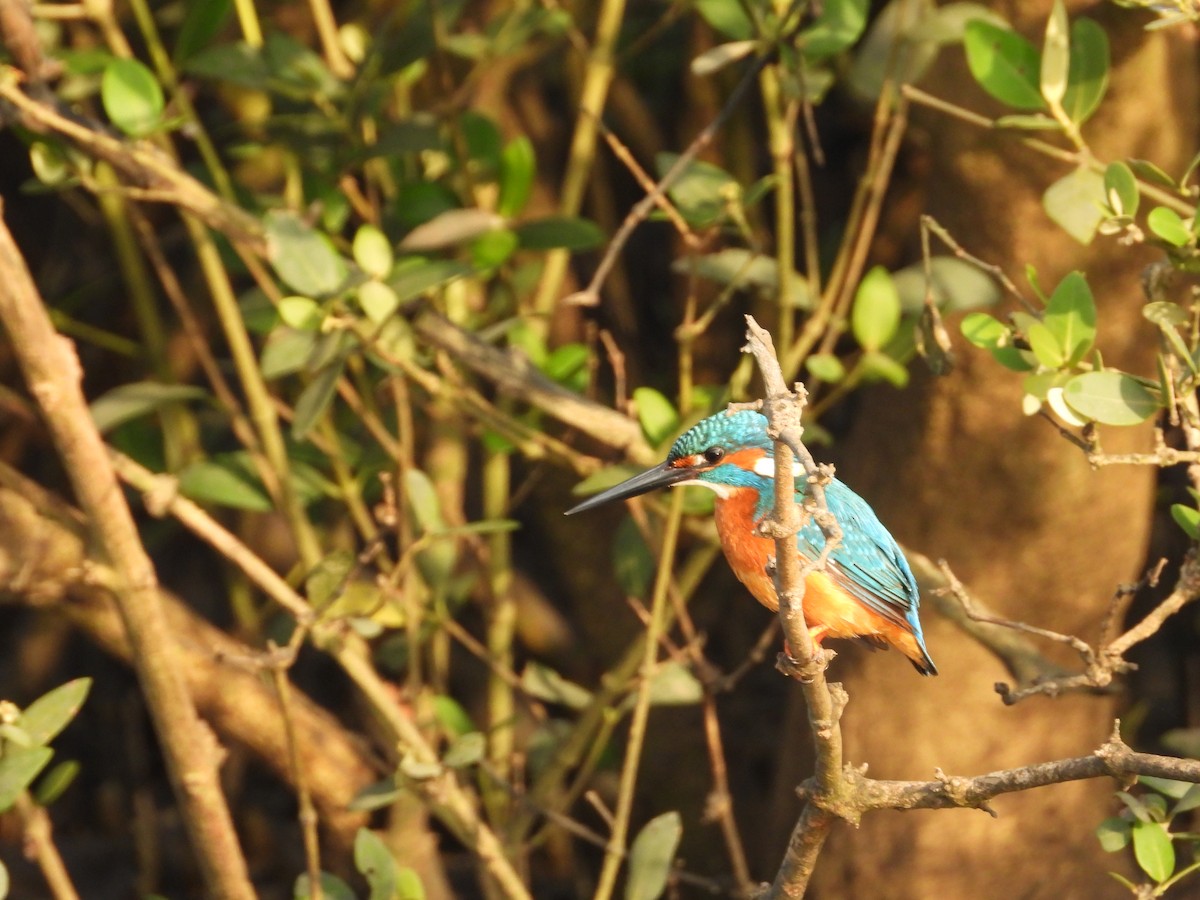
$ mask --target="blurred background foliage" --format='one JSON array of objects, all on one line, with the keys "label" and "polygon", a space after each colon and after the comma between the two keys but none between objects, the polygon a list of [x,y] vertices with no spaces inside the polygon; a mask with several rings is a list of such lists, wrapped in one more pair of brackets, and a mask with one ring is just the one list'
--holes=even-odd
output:
[{"label": "blurred background foliage", "polygon": [[[611,832],[629,843],[625,896],[739,894],[775,874],[809,747],[786,682],[773,672],[774,626],[717,562],[709,492],[563,521],[573,493],[594,492],[659,459],[686,426],[757,389],[741,347],[745,312],[771,325],[786,373],[809,386],[807,438],[840,463],[911,549],[949,561],[1007,616],[1092,637],[1115,589],[1162,555],[1177,564],[1200,522],[1176,469],[1132,478],[1086,480],[1102,449],[1152,450],[1154,421],[1171,445],[1189,449],[1200,340],[1191,282],[1197,252],[1195,91],[1157,80],[1163,71],[1196,73],[1190,6],[1078,11],[1044,4],[691,1],[593,4],[448,2],[278,4],[245,0],[34,5],[31,33],[5,19],[0,174],[6,216],[61,332],[76,341],[96,424],[125,459],[121,476],[146,496],[143,534],[190,650],[180,660],[229,754],[222,773],[261,895],[310,895],[291,761],[252,738],[267,717],[296,716],[309,759],[347,760],[306,779],[321,818],[325,894],[416,897],[512,894],[429,785],[451,783],[495,834],[514,871],[537,897],[591,896]],[[0,772],[17,772],[4,800],[49,802],[67,867],[86,897],[199,893],[133,679],[121,664],[120,637],[79,571],[89,553],[71,513],[20,478],[61,492],[65,481],[8,352],[3,355],[4,618],[0,631],[0,694],[23,707],[68,678],[92,678],[90,699],[55,743],[78,767],[48,769],[50,733],[4,732]],[[851,759],[896,777],[994,769],[1098,746],[1118,705],[1112,694],[1002,712],[990,689],[1002,664],[930,609],[931,649],[944,676],[928,688],[891,660],[842,647],[833,674],[851,684]],[[822,864],[821,896],[986,896],[1023,859],[1021,896],[1094,896],[1113,887],[1092,829],[1117,809],[1106,786],[1014,811],[997,832],[919,817],[877,825],[874,862],[835,840]],[[1129,740],[1195,754],[1195,627],[1185,612],[1120,699]],[[252,577],[169,515],[155,473],[163,473],[304,596],[304,613],[281,608]],[[1123,852],[1133,833],[1139,876],[1162,885],[1177,872],[1165,827],[1192,808],[1175,786],[1157,786],[1180,804],[1127,800],[1098,843]],[[0,853],[18,897],[45,891],[15,842],[22,819],[0,816]],[[668,591],[672,627],[652,676],[638,677],[652,592]],[[301,696],[292,711],[255,692],[281,666]],[[683,514],[679,558],[660,560],[662,523]],[[629,716],[642,689],[653,706],[647,731],[630,740]],[[1059,852],[1041,869],[1026,858],[1046,834]],[[660,179],[668,187],[627,220]]]}]

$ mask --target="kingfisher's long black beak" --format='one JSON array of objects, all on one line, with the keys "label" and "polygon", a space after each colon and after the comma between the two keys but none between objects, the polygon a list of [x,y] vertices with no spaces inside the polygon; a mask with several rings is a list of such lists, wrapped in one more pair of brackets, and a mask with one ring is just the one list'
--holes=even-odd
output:
[{"label": "kingfisher's long black beak", "polygon": [[694,477],[695,472],[685,467],[679,469],[665,462],[596,495],[568,510],[564,515],[569,515],[590,510],[610,502],[627,499],[684,481]]}]

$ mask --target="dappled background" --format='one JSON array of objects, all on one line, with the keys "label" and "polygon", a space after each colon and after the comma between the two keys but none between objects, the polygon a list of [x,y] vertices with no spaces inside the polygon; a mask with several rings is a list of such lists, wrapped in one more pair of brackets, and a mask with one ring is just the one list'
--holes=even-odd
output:
[{"label": "dappled background", "polygon": [[[1070,8],[1071,73],[1056,109],[1040,58],[1050,5],[830,1],[821,6],[727,2],[603,4],[144,4],[35,8],[32,33],[3,5],[7,68],[0,81],[0,191],[5,219],[59,330],[74,341],[95,420],[114,449],[180,645],[175,658],[225,754],[220,776],[260,895],[289,897],[308,868],[301,812],[310,801],[320,822],[320,868],[364,896],[510,896],[512,886],[464,832],[460,798],[495,835],[514,874],[537,897],[592,896],[612,829],[646,838],[622,872],[630,897],[735,895],[774,877],[801,805],[793,790],[813,769],[800,689],[772,668],[781,638],[719,557],[708,496],[687,496],[672,579],[655,582],[668,507],[662,497],[564,519],[578,498],[659,460],[683,427],[760,389],[742,349],[745,313],[772,327],[786,372],[810,384],[807,441],[869,503],[912,555],[942,560],[991,613],[1099,643],[1169,594],[1199,518],[1183,466],[1089,466],[1088,451],[1060,434],[1102,436],[1092,455],[1152,451],[1157,421],[1171,446],[1196,449],[1167,411],[1166,381],[1190,396],[1196,329],[1187,271],[1195,255],[1193,155],[1199,145],[1194,23],[1113,5]],[[8,345],[0,346],[0,697],[23,707],[72,678],[92,681],[31,791],[48,810],[66,867],[83,897],[204,896],[94,541]],[[1196,618],[1187,608],[1128,656],[1140,666],[1109,688],[1003,704],[993,687],[1080,671],[1077,653],[1027,634],[1019,658],[951,621],[958,602],[931,592],[946,579],[929,563],[922,617],[939,678],[919,679],[902,656],[838,642],[829,678],[846,683],[846,758],[884,779],[968,775],[1091,752],[1123,717],[1123,736],[1137,749],[1198,754]],[[1106,854],[1094,830],[1123,809],[1110,781],[1065,784],[995,801],[998,820],[976,810],[880,811],[835,832],[816,869],[814,897],[1100,897],[1122,892],[1107,870],[1163,881],[1117,840]],[[0,814],[0,854],[16,897],[45,896],[25,810]],[[294,608],[201,535],[219,523],[304,597]],[[654,591],[665,591],[671,624],[650,681],[638,677]],[[679,162],[683,175],[618,248],[608,244],[653,183]],[[1031,336],[1048,300],[1054,313],[1088,327],[1049,345]],[[169,505],[175,489],[206,512],[196,527]],[[1178,304],[1179,321],[1143,315],[1147,300]],[[1112,600],[1163,557],[1161,579]],[[1166,260],[1170,274],[1148,295],[1142,273]],[[643,689],[652,704],[644,736],[632,711]],[[1070,383],[1107,366],[1116,381]],[[923,243],[939,289],[928,297]]]}]

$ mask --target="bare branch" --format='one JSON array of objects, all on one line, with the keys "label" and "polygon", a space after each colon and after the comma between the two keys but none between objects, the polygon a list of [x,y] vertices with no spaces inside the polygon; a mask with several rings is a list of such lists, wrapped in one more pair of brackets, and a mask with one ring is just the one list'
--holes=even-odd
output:
[{"label": "bare branch", "polygon": [[117,576],[115,594],[134,653],[135,667],[159,736],[170,777],[210,894],[224,898],[251,897],[255,895],[219,779],[211,742],[200,722],[175,655],[174,644],[158,594],[157,578],[87,406],[81,387],[82,370],[73,346],[55,331],[25,262],[5,223],[0,218],[0,314],[25,380],[44,414],[54,442],[93,533]]}]

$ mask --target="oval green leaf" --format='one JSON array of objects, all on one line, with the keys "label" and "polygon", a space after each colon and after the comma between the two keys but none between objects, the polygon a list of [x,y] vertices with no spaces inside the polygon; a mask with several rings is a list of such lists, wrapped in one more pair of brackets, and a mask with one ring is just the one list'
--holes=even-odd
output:
[{"label": "oval green leaf", "polygon": [[629,872],[625,895],[626,900],[656,900],[665,890],[671,867],[682,833],[681,817],[678,812],[672,811],[655,817],[639,832],[630,849],[629,858]]},{"label": "oval green leaf", "polygon": [[1174,871],[1176,859],[1173,842],[1164,825],[1157,822],[1139,821],[1133,822],[1132,833],[1135,857],[1140,868],[1155,882],[1160,883],[1169,878]]},{"label": "oval green leaf", "polygon": [[93,680],[85,677],[72,680],[54,689],[40,697],[24,710],[18,723],[35,745],[45,745],[61,732],[77,714],[89,692]]},{"label": "oval green leaf", "polygon": [[357,231],[353,241],[352,250],[355,261],[364,272],[376,278],[382,278],[390,272],[395,259],[391,243],[381,230],[371,224],[364,224]]},{"label": "oval green leaf", "polygon": [[164,106],[164,99],[161,87],[151,71],[137,59],[112,59],[106,66],[101,83],[101,99],[106,113],[115,126],[128,135],[141,138],[158,128]]},{"label": "oval green leaf", "polygon": [[1009,344],[1010,338],[1010,328],[989,314],[974,311],[963,318],[960,324],[960,329],[963,335],[970,343],[979,348],[992,350]]},{"label": "oval green leaf", "polygon": [[7,749],[4,756],[0,758],[0,813],[5,812],[13,806],[21,792],[27,788],[50,761],[54,751],[47,747],[38,746],[29,748],[15,749]]},{"label": "oval green leaf", "polygon": [[146,381],[122,385],[107,392],[93,402],[89,408],[96,427],[102,434],[111,431],[120,425],[155,411],[169,404],[203,399],[209,396],[202,388],[183,385],[172,385]]},{"label": "oval green leaf", "polygon": [[353,848],[355,867],[365,878],[369,887],[369,900],[392,900],[396,892],[396,864],[391,852],[380,836],[370,829],[362,826],[356,834]]},{"label": "oval green leaf", "polygon": [[1107,34],[1101,26],[1093,20],[1081,17],[1072,22],[1070,38],[1070,62],[1067,89],[1062,101],[1063,109],[1074,123],[1080,124],[1089,119],[1098,107],[1107,89],[1110,64],[1110,54]]},{"label": "oval green leaf", "polygon": [[302,392],[295,405],[295,416],[292,423],[291,434],[294,439],[299,441],[305,438],[328,407],[336,393],[336,388],[344,367],[344,359],[340,359],[320,370]]},{"label": "oval green leaf", "polygon": [[77,760],[66,760],[56,765],[41,778],[34,793],[36,802],[43,807],[48,806],[57,800],[75,780],[82,768]]},{"label": "oval green leaf", "polygon": [[837,383],[845,377],[845,368],[842,362],[836,355],[827,353],[820,353],[809,356],[805,362],[805,366],[814,377],[829,383]]},{"label": "oval green leaf", "polygon": [[604,234],[600,227],[588,219],[569,217],[554,216],[523,223],[514,229],[522,248],[536,250],[560,248],[572,251],[581,251],[594,248],[604,243]]},{"label": "oval green leaf", "polygon": [[1105,216],[1104,207],[1106,196],[1103,176],[1086,167],[1080,167],[1051,184],[1043,194],[1043,206],[1049,217],[1082,245],[1090,243],[1099,225]]},{"label": "oval green leaf", "polygon": [[1171,516],[1184,532],[1193,540],[1200,540],[1200,510],[1183,504],[1176,503],[1171,506]]},{"label": "oval green leaf", "polygon": [[264,221],[267,244],[267,255],[280,278],[296,292],[313,297],[320,297],[334,293],[344,284],[349,273],[346,264],[327,236],[311,228],[295,215],[285,211],[270,211]]},{"label": "oval green leaf", "polygon": [[633,392],[633,398],[637,411],[638,418],[643,431],[651,445],[656,446],[660,445],[678,429],[680,421],[678,413],[668,399],[658,391],[649,387],[638,387]]},{"label": "oval green leaf", "polygon": [[1151,210],[1147,217],[1147,227],[1158,237],[1175,247],[1185,247],[1190,241],[1192,236],[1179,214],[1169,207],[1158,206]]},{"label": "oval green leaf", "polygon": [[1071,51],[1069,44],[1069,25],[1067,13],[1062,0],[1054,0],[1045,31],[1044,36],[1039,78],[1042,96],[1051,104],[1056,104],[1062,100],[1066,92]]},{"label": "oval green leaf", "polygon": [[1064,398],[1073,409],[1083,416],[1104,424],[1120,426],[1129,426],[1139,424],[1157,412],[1160,407],[1159,399],[1136,378],[1123,372],[1109,370],[1105,371],[1085,373],[1074,377],[1064,385]]},{"label": "oval green leaf", "polygon": [[1104,174],[1104,181],[1106,196],[1114,212],[1119,215],[1135,216],[1138,208],[1140,197],[1136,179],[1131,168],[1124,162],[1119,161],[1108,164]]},{"label": "oval green leaf", "polygon": [[1063,351],[1066,365],[1074,365],[1081,361],[1093,345],[1096,333],[1096,308],[1091,290],[1081,272],[1072,272],[1063,278],[1049,299],[1043,321],[1047,329],[1054,335]]},{"label": "oval green leaf", "polygon": [[857,290],[851,313],[851,328],[857,341],[867,351],[880,350],[895,334],[900,321],[901,309],[899,295],[888,271],[881,266],[876,266],[865,274]]},{"label": "oval green leaf", "polygon": [[531,194],[536,172],[536,158],[532,143],[526,135],[520,135],[508,143],[504,148],[501,156],[499,177],[500,187],[497,209],[498,213],[507,218],[516,217],[525,207]]},{"label": "oval green leaf", "polygon": [[1017,109],[1036,110],[1044,109],[1046,104],[1041,94],[1039,80],[1041,64],[1039,52],[1025,38],[1013,31],[982,20],[976,20],[968,23],[964,31],[964,44],[969,68],[976,81],[993,97]]}]

